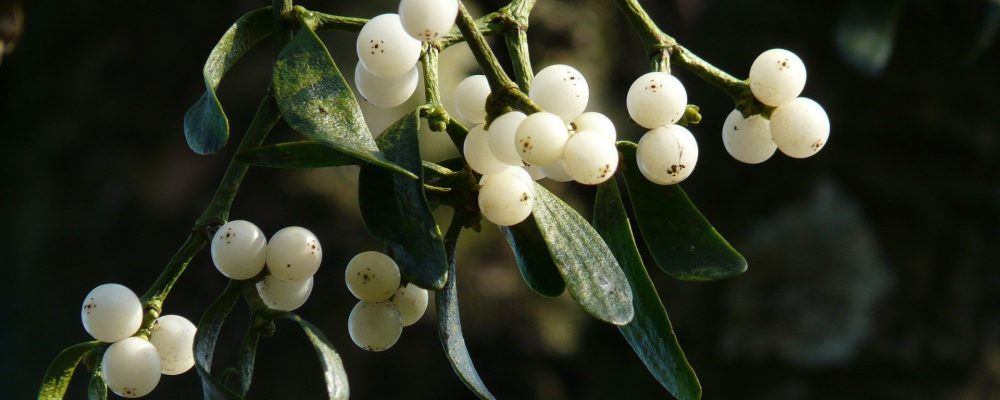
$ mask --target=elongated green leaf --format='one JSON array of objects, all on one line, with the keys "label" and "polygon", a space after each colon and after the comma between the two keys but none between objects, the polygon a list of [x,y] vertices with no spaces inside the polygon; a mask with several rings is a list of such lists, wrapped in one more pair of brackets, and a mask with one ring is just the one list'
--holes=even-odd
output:
[{"label": "elongated green leaf", "polygon": [[387,241],[396,261],[407,280],[427,289],[438,289],[444,286],[447,276],[447,261],[440,231],[435,222],[423,190],[422,179],[422,165],[419,155],[417,132],[419,125],[419,114],[415,111],[406,115],[387,129],[379,138],[379,145],[384,149],[386,157],[420,177],[417,181],[371,165],[362,165],[359,177],[359,195],[361,212],[367,230],[375,237]]},{"label": "elongated green leaf", "polygon": [[357,101],[323,43],[311,28],[304,24],[293,39],[280,53],[274,65],[272,80],[275,94],[281,112],[289,126],[309,138],[324,144],[341,152],[374,165],[408,175],[407,170],[386,159],[379,150],[363,118]]},{"label": "elongated green leaf", "polygon": [[63,399],[68,385],[72,377],[76,367],[90,351],[103,344],[98,341],[92,341],[76,344],[68,347],[61,351],[51,363],[45,373],[38,395],[38,400],[59,399]]},{"label": "elongated green leaf", "polygon": [[101,367],[102,357],[96,357],[96,353],[95,356],[96,359],[88,386],[88,400],[105,400],[107,397],[107,386],[103,376],[103,371]]},{"label": "elongated green leaf", "polygon": [[237,357],[237,369],[239,381],[239,394],[245,396],[248,391],[252,381],[258,343],[260,335],[260,330],[252,326],[246,332]]},{"label": "elongated green leaf", "polygon": [[693,204],[679,185],[657,185],[647,180],[638,169],[635,159],[636,144],[629,142],[618,142],[618,147],[623,156],[620,171],[625,178],[629,195],[640,232],[653,258],[660,268],[674,278],[687,281],[710,281],[728,278],[745,272],[747,268],[746,260],[722,237]]},{"label": "elongated green leaf", "polygon": [[632,320],[634,313],[632,306],[632,294],[627,281],[615,258],[608,247],[594,229],[573,209],[543,187],[536,184],[536,201],[532,213],[551,256],[564,281],[571,296],[591,315],[601,320],[617,325],[623,325]]},{"label": "elongated green leaf", "polygon": [[298,323],[314,348],[320,361],[325,381],[328,398],[332,400],[349,399],[349,389],[347,376],[341,358],[325,335],[317,327],[293,313],[287,312],[272,312],[269,317],[288,319]]},{"label": "elongated green leaf", "polygon": [[356,165],[360,163],[358,159],[315,141],[297,141],[259,147],[243,151],[237,155],[237,160],[249,164],[263,167],[287,169],[317,168],[350,165]]},{"label": "elongated green leaf", "polygon": [[203,393],[205,399],[241,399],[241,397],[223,384],[223,382],[210,374],[215,346],[221,329],[228,315],[240,297],[240,283],[231,280],[227,287],[213,302],[205,312],[198,324],[194,341],[195,363],[196,370],[202,381]]},{"label": "elongated green leaf", "polygon": [[647,272],[637,248],[615,179],[611,179],[598,187],[594,210],[593,225],[606,242],[622,268],[632,289],[635,318],[629,323],[619,327],[622,334],[655,379],[675,397],[680,400],[700,399],[702,391],[697,376],[689,364],[677,340],[667,313]]},{"label": "elongated green leaf", "polygon": [[216,90],[226,72],[247,52],[259,42],[271,34],[271,14],[270,6],[252,11],[242,16],[225,33],[210,53],[203,70],[206,92],[187,111],[184,118],[184,132],[189,147],[198,154],[212,154],[221,149],[228,139],[229,129],[228,119],[216,94]]},{"label": "elongated green leaf", "polygon": [[491,400],[496,399],[482,381],[473,363],[463,336],[458,303],[455,251],[461,228],[460,224],[453,222],[450,228],[447,247],[449,275],[446,285],[435,293],[435,301],[438,324],[438,332],[446,357],[461,381],[480,399]]},{"label": "elongated green leaf", "polygon": [[521,223],[506,227],[500,227],[514,253],[516,261],[522,276],[529,288],[542,295],[552,297],[560,296],[565,289],[565,284],[549,252],[546,244],[533,217],[529,217]]}]

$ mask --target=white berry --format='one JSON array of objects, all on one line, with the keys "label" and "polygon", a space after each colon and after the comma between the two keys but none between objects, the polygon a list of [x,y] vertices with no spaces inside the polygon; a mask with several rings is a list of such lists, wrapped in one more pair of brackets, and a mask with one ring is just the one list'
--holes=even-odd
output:
[{"label": "white berry", "polygon": [[516,132],[515,137],[516,147],[523,161],[533,165],[544,166],[556,161],[562,156],[569,134],[565,123],[562,118],[555,114],[547,112],[539,112],[530,115],[521,123]]},{"label": "white berry", "polygon": [[725,149],[736,160],[749,164],[757,164],[765,161],[773,155],[777,147],[771,138],[770,125],[768,120],[759,115],[753,115],[749,118],[744,118],[739,110],[733,110],[727,117],[724,123],[722,131],[722,137]]},{"label": "white berry", "polygon": [[523,164],[519,153],[515,144],[515,137],[518,126],[528,117],[525,114],[517,111],[513,111],[504,114],[496,118],[491,122],[487,135],[490,150],[495,157],[506,164],[519,166]]},{"label": "white berry", "polygon": [[428,291],[413,284],[407,284],[398,289],[392,299],[392,300],[400,314],[403,326],[410,326],[419,320],[425,312],[428,304]]},{"label": "white berry", "polygon": [[630,116],[639,125],[649,129],[676,123],[684,114],[687,103],[687,95],[684,87],[679,80],[670,74],[663,72],[650,72],[641,76],[633,82],[627,94],[626,104]]},{"label": "white berry", "polygon": [[511,166],[498,159],[491,151],[489,146],[487,133],[483,128],[483,124],[478,124],[468,131],[463,147],[464,157],[471,168],[478,173],[485,175],[500,172]]},{"label": "white berry", "polygon": [[573,180],[566,170],[564,164],[564,160],[558,160],[542,168],[543,172],[547,178],[557,182],[568,182]]},{"label": "white berry", "polygon": [[387,300],[396,292],[400,285],[401,278],[398,266],[392,258],[380,252],[374,251],[366,251],[358,254],[350,260],[345,271],[345,281],[350,292],[361,301],[376,302]]},{"label": "white berry", "polygon": [[[545,175],[541,167],[534,165],[526,165],[522,167],[530,177],[534,181],[540,180],[545,178]],[[533,186],[532,184],[528,186]]]},{"label": "white berry", "polygon": [[524,178],[510,172],[504,172],[490,176],[483,183],[479,192],[478,203],[483,216],[496,225],[507,226],[516,224],[524,220],[530,215],[534,202],[533,187],[524,181]]},{"label": "white berry", "polygon": [[236,280],[243,280],[252,278],[261,272],[265,266],[267,245],[267,240],[262,230],[252,223],[244,220],[234,220],[223,225],[214,235],[211,246],[211,256],[214,264],[219,271],[228,278]]},{"label": "white berry", "polygon": [[403,103],[412,96],[418,84],[419,78],[418,69],[415,64],[409,71],[395,77],[380,77],[370,72],[359,61],[355,69],[355,84],[360,95],[370,103],[378,107],[389,108],[397,106]]},{"label": "white berry", "polygon": [[309,277],[303,280],[284,280],[272,275],[267,275],[264,279],[256,283],[256,287],[258,294],[267,307],[271,309],[283,311],[292,311],[302,306],[308,299],[312,291],[314,281],[313,277]]},{"label": "white berry", "polygon": [[486,102],[487,98],[491,92],[487,78],[483,75],[474,75],[466,78],[459,83],[455,90],[455,101],[458,116],[472,123],[477,124],[485,123],[486,117]]},{"label": "white berry", "polygon": [[529,167],[508,166],[508,167],[499,172],[481,176],[479,183],[480,187],[486,184],[485,183],[490,177],[505,173],[511,174],[517,177],[527,186],[531,189],[531,193],[535,194],[534,185],[534,181],[540,179],[530,171]]},{"label": "white berry", "polygon": [[678,125],[670,125],[663,127],[658,127],[646,133],[639,141],[636,155],[636,159],[640,172],[648,179],[654,183],[662,185],[675,184],[687,178],[693,172],[698,156],[698,148],[696,140],[688,130]]},{"label": "white berry", "polygon": [[432,41],[451,30],[455,22],[458,10],[458,0],[400,0],[398,12],[404,29],[415,39],[425,41]]},{"label": "white berry", "polygon": [[287,280],[303,280],[315,274],[322,262],[322,250],[318,238],[310,231],[301,227],[294,226],[284,228],[273,235],[267,247],[267,267],[271,274],[279,278]]},{"label": "white berry", "polygon": [[779,150],[789,156],[796,158],[804,158],[814,155],[825,146],[830,132],[830,123],[827,115],[823,107],[811,99],[800,97],[782,104],[774,110],[770,119],[770,126],[772,137]]},{"label": "white berry", "polygon": [[612,177],[618,166],[619,156],[614,142],[608,141],[604,134],[593,131],[580,131],[571,137],[567,143],[563,158],[564,169],[573,180],[583,184],[594,185],[604,182]]},{"label": "white berry", "polygon": [[749,75],[750,88],[755,98],[765,104],[772,106],[779,106],[786,102],[795,98],[800,95],[804,88],[807,76],[804,64],[798,56],[788,50],[780,49],[770,49],[760,54],[752,64]]},{"label": "white berry", "polygon": [[85,330],[97,340],[110,343],[118,341],[133,335],[141,326],[143,318],[143,310],[139,299],[132,290],[122,285],[113,283],[100,285],[88,293],[81,308],[81,317]]},{"label": "white berry", "polygon": [[165,315],[158,318],[152,327],[149,342],[154,345],[160,358],[161,372],[167,375],[177,375],[185,372],[192,368],[195,362],[193,351],[196,327],[190,320],[178,315]]},{"label": "white berry", "polygon": [[399,312],[391,301],[373,302],[360,301],[352,310],[349,316],[348,327],[351,338],[357,346],[369,351],[383,351],[393,346],[398,340],[401,334],[403,326],[401,317]]},{"label": "white berry", "polygon": [[364,25],[358,35],[356,46],[359,59],[368,71],[378,76],[385,77],[395,77],[403,74],[411,70],[418,60],[421,52],[421,42],[413,38],[405,31],[397,14],[382,14],[371,19]]},{"label": "white berry", "polygon": [[160,357],[154,345],[140,337],[129,337],[113,344],[107,348],[103,356],[101,365],[104,379],[108,387],[119,396],[129,398],[135,398],[147,395],[155,388],[161,378],[161,366]]},{"label": "white berry", "polygon": [[585,110],[589,99],[589,87],[583,75],[576,69],[568,65],[556,64],[547,67],[538,72],[532,81],[528,96],[543,109],[558,115],[567,121],[577,117]]},{"label": "white berry", "polygon": [[585,112],[571,121],[571,126],[575,132],[588,131],[593,131],[602,134],[609,142],[614,143],[617,139],[617,134],[616,129],[612,121],[606,115],[596,112]]}]

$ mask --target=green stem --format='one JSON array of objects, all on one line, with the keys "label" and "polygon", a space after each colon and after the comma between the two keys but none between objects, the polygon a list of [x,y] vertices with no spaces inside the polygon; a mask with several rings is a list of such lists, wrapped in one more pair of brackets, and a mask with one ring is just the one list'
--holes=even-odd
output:
[{"label": "green stem", "polygon": [[361,18],[347,17],[328,14],[312,11],[307,11],[310,17],[315,19],[317,21],[316,30],[325,29],[341,30],[349,32],[358,32],[368,21],[368,19]]},{"label": "green stem", "polygon": [[[506,29],[505,21],[500,12],[494,12],[481,17],[475,21],[476,28],[484,35],[493,35],[502,32]],[[462,42],[466,40],[459,28],[456,26],[450,30],[447,34],[443,35],[434,42],[436,47],[443,49]]]},{"label": "green stem", "polygon": [[500,10],[501,14],[508,17],[504,19],[508,28],[505,33],[505,41],[514,69],[514,74],[521,91],[528,92],[533,75],[527,38],[527,32],[529,25],[529,16],[536,0],[515,0]]},{"label": "green stem", "polygon": [[[423,116],[427,119],[429,126],[432,131],[439,132],[445,131],[450,118],[441,101],[438,72],[439,74],[438,62],[440,50],[433,44],[425,44],[423,53],[420,60],[424,79],[425,95],[425,106],[422,110]],[[461,143],[455,143],[456,147],[460,147]]]},{"label": "green stem", "polygon": [[272,0],[272,9],[274,25],[274,36],[276,41],[279,45],[279,49],[283,47],[291,38],[292,32],[289,26],[284,21],[285,17],[291,13],[293,8],[293,0]]},{"label": "green stem", "polygon": [[456,24],[468,43],[478,63],[483,70],[493,92],[500,92],[508,90],[512,87],[516,89],[516,85],[503,70],[495,54],[493,53],[485,39],[484,35],[478,29],[475,21],[462,2],[459,2],[459,10]]}]

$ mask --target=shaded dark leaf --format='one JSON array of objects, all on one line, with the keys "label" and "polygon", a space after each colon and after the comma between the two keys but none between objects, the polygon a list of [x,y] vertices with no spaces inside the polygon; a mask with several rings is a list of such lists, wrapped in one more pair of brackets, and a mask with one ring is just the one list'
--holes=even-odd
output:
[{"label": "shaded dark leaf", "polygon": [[547,246],[551,257],[560,273],[571,296],[591,315],[601,320],[617,325],[626,324],[633,319],[632,295],[626,279],[615,258],[608,247],[594,229],[573,209],[543,187],[536,184],[536,200],[532,215]]},{"label": "shaded dark leaf", "polygon": [[863,73],[873,76],[880,74],[886,67],[892,54],[900,12],[905,0],[851,0],[845,7],[837,23],[834,39],[841,56],[853,67]]},{"label": "shaded dark leaf", "polygon": [[533,217],[529,217],[521,223],[507,227],[500,227],[514,253],[516,261],[523,279],[532,290],[544,296],[555,297],[563,293],[565,289],[565,284],[549,252],[546,244]]},{"label": "shaded dark leaf", "polygon": [[314,325],[293,313],[276,311],[269,313],[269,318],[281,318],[290,320],[298,323],[314,348],[320,360],[329,400],[349,399],[349,389],[347,376],[341,358],[325,335]]},{"label": "shaded dark leaf", "polygon": [[237,155],[237,160],[246,163],[257,166],[273,168],[290,169],[317,168],[350,165],[356,165],[360,163],[358,159],[315,141],[297,141],[259,147],[243,151]]},{"label": "shaded dark leaf", "polygon": [[417,134],[419,126],[419,114],[415,111],[406,115],[387,129],[378,139],[379,145],[388,159],[421,177],[416,180],[370,165],[362,165],[359,177],[359,202],[366,229],[375,237],[387,241],[396,261],[407,280],[427,289],[438,289],[444,286],[447,276],[447,262],[441,235],[423,191],[422,176],[422,163],[419,157]]},{"label": "shaded dark leaf", "polygon": [[657,185],[647,180],[638,169],[635,159],[636,144],[629,142],[617,142],[622,158],[620,173],[624,176],[639,229],[652,257],[661,269],[676,279],[691,281],[709,281],[722,279],[738,275],[746,271],[747,262],[712,226],[689,199],[679,185]]},{"label": "shaded dark leaf", "polygon": [[231,280],[225,290],[217,297],[205,312],[198,324],[194,341],[195,363],[195,368],[202,381],[204,399],[240,399],[241,397],[223,384],[221,380],[211,375],[211,367],[216,343],[221,329],[228,315],[240,297],[240,283]]},{"label": "shaded dark leaf", "polygon": [[649,371],[660,384],[679,400],[700,399],[702,391],[698,378],[686,359],[674,333],[668,316],[638,252],[626,212],[615,179],[611,179],[598,187],[594,210],[593,225],[606,242],[622,268],[632,289],[635,318],[629,323],[618,328]]},{"label": "shaded dark leaf", "polygon": [[245,396],[248,391],[252,381],[257,349],[259,338],[261,333],[257,327],[250,326],[245,335],[238,354],[237,355],[237,368],[239,383],[239,394]]},{"label": "shaded dark leaf", "polygon": [[100,341],[91,341],[73,345],[63,349],[51,363],[45,373],[38,394],[38,399],[63,399],[68,385],[77,366],[90,351],[102,345]]},{"label": "shaded dark leaf", "polygon": [[242,16],[225,33],[210,53],[203,70],[206,92],[187,111],[184,118],[184,132],[189,147],[198,154],[212,154],[224,147],[229,135],[229,127],[228,120],[216,94],[216,90],[226,72],[247,52],[258,43],[271,34],[271,14],[270,6],[252,11]]},{"label": "shaded dark leaf", "polygon": [[405,169],[386,159],[376,145],[364,120],[356,99],[330,55],[329,51],[311,28],[304,24],[299,31],[280,53],[275,61],[272,79],[275,96],[282,114],[289,126],[307,137],[353,157],[374,165],[408,175],[412,175]]}]

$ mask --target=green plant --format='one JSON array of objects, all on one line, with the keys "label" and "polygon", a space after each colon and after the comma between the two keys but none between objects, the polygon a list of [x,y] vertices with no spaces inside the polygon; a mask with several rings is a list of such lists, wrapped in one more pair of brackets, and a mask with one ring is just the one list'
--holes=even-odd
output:
[{"label": "green plant", "polygon": [[[745,272],[747,263],[713,228],[677,185],[662,186],[652,182],[646,165],[691,165],[681,176],[664,177],[659,183],[677,183],[692,172],[696,144],[684,159],[684,148],[649,152],[633,142],[619,141],[611,152],[592,151],[606,141],[604,120],[572,120],[576,130],[594,123],[594,135],[579,134],[562,172],[590,184],[599,184],[593,217],[590,223],[545,188],[513,174],[476,183],[479,169],[472,165],[479,156],[433,163],[420,160],[416,132],[423,122],[469,152],[467,136],[479,129],[478,153],[493,154],[483,126],[470,131],[451,118],[441,103],[437,63],[440,50],[465,40],[485,73],[470,97],[482,97],[483,79],[488,86],[483,119],[493,122],[512,112],[522,113],[519,122],[536,121],[553,135],[545,138],[570,147],[564,120],[579,115],[586,104],[566,104],[571,110],[548,115],[541,106],[555,89],[533,89],[526,34],[533,0],[517,0],[477,20],[459,3],[455,30],[428,36],[419,53],[427,101],[374,138],[360,115],[357,100],[315,31],[325,29],[360,31],[368,20],[324,14],[277,0],[269,7],[246,13],[225,34],[210,55],[203,72],[207,91],[184,116],[185,134],[191,149],[200,154],[214,154],[228,142],[229,123],[215,90],[225,73],[252,47],[271,35],[281,46],[273,66],[272,81],[211,202],[157,280],[140,299],[145,316],[136,336],[148,337],[173,286],[192,259],[229,220],[229,210],[250,165],[275,168],[309,168],[360,164],[359,193],[362,217],[370,234],[386,242],[406,282],[435,292],[439,329],[444,351],[460,379],[480,398],[494,398],[477,373],[464,343],[457,305],[455,249],[463,228],[481,229],[481,217],[500,222],[526,284],[541,295],[555,296],[567,291],[591,316],[617,326],[653,376],[672,394],[681,399],[701,398],[701,388],[678,343],[666,313],[639,254],[616,179],[625,181],[637,225],[655,262],[669,275],[680,280],[705,281],[729,278]],[[316,327],[290,311],[280,311],[260,296],[258,287],[271,276],[255,261],[252,277],[225,271],[233,280],[202,316],[195,339],[195,367],[207,398],[240,398],[249,391],[258,339],[273,333],[273,320],[286,319],[298,322],[318,352],[330,399],[348,397],[346,371],[332,345]],[[705,62],[659,29],[635,0],[618,0],[618,4],[645,43],[656,78],[684,89],[669,73],[672,64],[682,66],[732,97],[741,117],[762,119],[782,110],[758,101],[750,85]],[[90,397],[103,398],[107,392],[101,367],[93,361],[106,354],[107,344],[88,342],[68,347],[53,361],[41,385],[39,398],[61,398],[76,366],[85,359],[92,369]],[[251,308],[254,322],[246,334],[237,366],[212,372],[212,359],[220,329],[232,307],[242,297]],[[675,103],[671,115],[651,115],[649,109],[628,110],[641,125],[668,133],[699,122],[698,106],[687,104],[686,95],[666,98]],[[490,182],[501,193],[523,193],[531,206],[492,218],[483,205]],[[511,80],[486,42],[485,35],[504,35],[516,76]],[[270,130],[281,119],[309,140],[262,145]],[[455,210],[452,223],[442,235],[430,212],[441,205]],[[637,104],[662,102],[662,98],[639,92]],[[510,127],[504,137],[526,141],[520,128]],[[538,156],[539,163],[557,160],[562,151]],[[293,279],[315,273],[313,266]],[[585,156],[600,153],[599,163]],[[561,67],[552,71],[572,72]]]}]

